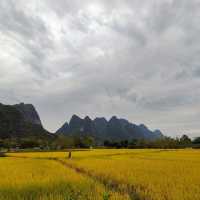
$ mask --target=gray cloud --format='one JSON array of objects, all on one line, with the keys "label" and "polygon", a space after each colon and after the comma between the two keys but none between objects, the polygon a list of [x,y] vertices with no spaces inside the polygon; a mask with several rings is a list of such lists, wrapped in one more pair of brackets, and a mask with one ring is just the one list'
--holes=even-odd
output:
[{"label": "gray cloud", "polygon": [[46,128],[52,131],[56,130],[62,123],[70,118],[74,112],[80,115],[103,116],[108,118],[112,115],[118,115],[136,123],[145,123],[153,129],[160,128],[167,134],[172,135],[183,133],[188,133],[194,136],[199,135],[200,129],[198,121],[200,113],[199,107],[200,83],[200,62],[199,58],[200,48],[200,34],[199,15],[200,4],[199,0],[184,0],[180,1],[172,0],[147,0],[143,1],[135,0],[103,0],[85,1],[77,0],[72,1],[64,0],[57,1],[51,0],[38,1],[12,0],[1,0],[0,5],[0,102],[7,103],[16,103],[20,101],[30,102],[36,105]]}]

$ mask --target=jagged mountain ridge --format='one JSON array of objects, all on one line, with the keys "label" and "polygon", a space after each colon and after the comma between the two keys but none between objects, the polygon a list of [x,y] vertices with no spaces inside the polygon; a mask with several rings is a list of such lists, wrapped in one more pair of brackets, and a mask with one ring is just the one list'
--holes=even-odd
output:
[{"label": "jagged mountain ridge", "polygon": [[120,119],[115,116],[114,116],[108,121],[104,118],[96,118],[93,120],[91,119],[87,116],[83,119],[76,115],[73,115],[69,123],[67,122],[59,129],[57,130],[56,134],[60,135],[60,134],[68,136],[85,135],[90,135],[97,139],[101,140],[110,140],[117,141],[124,140],[141,139],[154,140],[163,137],[162,133],[158,130],[153,131],[149,130],[144,124],[138,125],[134,124],[125,119]]},{"label": "jagged mountain ridge", "polygon": [[21,104],[17,104],[13,106],[23,115],[24,120],[30,123],[35,124],[42,126],[42,124],[39,116],[35,108],[32,104],[28,104],[20,103]]},{"label": "jagged mountain ridge", "polygon": [[14,105],[5,105],[0,103],[0,138],[17,138],[36,137],[41,138],[50,136],[53,134],[51,134],[43,128],[40,118],[35,108],[32,104],[26,104],[22,103]]},{"label": "jagged mountain ridge", "polygon": [[[94,137],[97,141],[110,140],[125,140],[138,139],[142,139],[142,138],[151,140],[156,139],[162,137],[162,133],[158,130],[154,131],[150,131],[145,125],[136,125],[124,119],[119,119],[114,116],[108,121],[104,118],[96,118],[93,120],[87,116],[83,119],[76,115],[73,115],[69,123],[66,122],[56,133],[56,135],[62,134],[70,136],[89,135]],[[22,103],[14,105],[4,105],[0,103],[0,138],[17,138],[32,137],[43,138],[51,136],[54,134],[51,134],[43,128],[40,118],[35,108],[32,104],[26,104]]]}]

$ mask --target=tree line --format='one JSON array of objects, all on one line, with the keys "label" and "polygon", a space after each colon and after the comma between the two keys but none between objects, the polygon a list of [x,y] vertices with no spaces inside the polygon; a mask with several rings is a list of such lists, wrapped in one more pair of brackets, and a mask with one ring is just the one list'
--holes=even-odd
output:
[{"label": "tree line", "polygon": [[189,147],[194,148],[200,148],[200,137],[195,138],[193,140],[186,135],[181,136],[183,137],[177,138],[165,137],[155,140],[134,139],[132,140],[112,141],[108,140],[104,141],[99,141],[88,135],[83,136],[74,136],[76,137],[59,136],[51,140],[45,139],[31,138],[20,138],[0,139],[0,149],[9,150],[15,149],[15,150],[19,149],[24,149],[47,150],[59,150],[73,148],[89,148],[94,147],[99,148],[97,147],[106,148],[157,148],[168,149],[185,148]]},{"label": "tree line", "polygon": [[194,148],[200,148],[200,137],[198,137],[194,139],[193,140],[186,135],[184,135],[179,138],[164,137],[159,139],[155,140],[134,139],[130,141],[126,140],[115,142],[117,141],[107,141],[109,140],[104,141],[104,146],[110,148],[155,148],[168,149],[187,148],[189,147]]},{"label": "tree line", "polygon": [[26,149],[45,150],[59,150],[73,148],[89,148],[92,146],[96,146],[96,145],[93,138],[89,136],[65,137],[67,136],[57,136],[56,138],[52,139],[39,139],[34,137],[24,138],[14,138],[0,139],[0,150],[15,150]]}]

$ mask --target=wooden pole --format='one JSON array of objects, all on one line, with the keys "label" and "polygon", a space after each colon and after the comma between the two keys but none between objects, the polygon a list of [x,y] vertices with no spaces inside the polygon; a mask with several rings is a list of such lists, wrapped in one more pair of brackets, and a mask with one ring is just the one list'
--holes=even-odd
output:
[{"label": "wooden pole", "polygon": [[68,157],[68,159],[71,159],[72,155],[71,150],[69,150]]}]

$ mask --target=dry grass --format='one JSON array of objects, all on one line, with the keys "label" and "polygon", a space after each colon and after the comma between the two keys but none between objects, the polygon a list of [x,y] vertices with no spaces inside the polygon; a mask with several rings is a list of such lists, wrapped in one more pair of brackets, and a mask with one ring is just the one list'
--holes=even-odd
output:
[{"label": "dry grass", "polygon": [[[109,193],[113,200],[118,199],[123,200],[124,196],[121,195],[116,192],[110,191],[98,182],[86,176],[80,174],[71,169],[68,168],[53,160],[49,160],[26,158],[21,158],[7,157],[0,159],[0,200],[42,200],[73,200],[77,199],[84,200],[103,200],[103,193]],[[124,198],[129,200],[128,196]]]},{"label": "dry grass", "polygon": [[0,158],[0,199],[12,199],[13,195],[18,196],[14,199],[91,199],[102,199],[105,192],[112,194],[110,199],[132,199],[139,200],[143,199],[156,200],[200,200],[200,151],[196,150],[93,150],[91,151],[73,152],[71,161],[67,159],[67,153],[63,152],[35,153],[13,153],[8,155],[13,157]]}]

